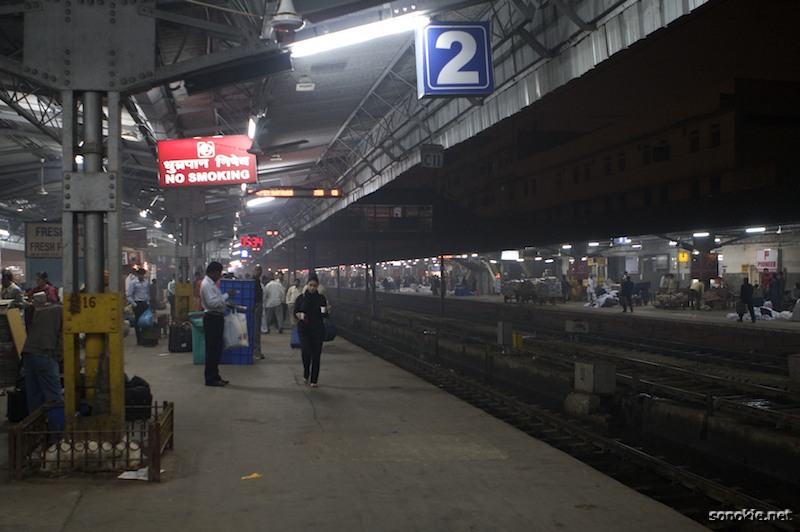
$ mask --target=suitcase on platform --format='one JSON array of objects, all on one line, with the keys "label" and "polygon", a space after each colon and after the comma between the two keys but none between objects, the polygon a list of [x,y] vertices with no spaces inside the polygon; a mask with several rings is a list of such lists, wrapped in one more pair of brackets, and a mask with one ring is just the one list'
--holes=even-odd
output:
[{"label": "suitcase on platform", "polygon": [[188,322],[184,322],[179,325],[171,325],[169,329],[168,346],[169,352],[192,352],[192,325]]},{"label": "suitcase on platform", "polygon": [[147,327],[143,328],[141,334],[142,346],[147,347],[153,347],[158,346],[158,341],[160,337],[160,329],[153,327]]},{"label": "suitcase on platform", "polygon": [[7,392],[7,417],[10,423],[17,423],[23,420],[29,413],[27,404],[26,393],[24,389],[14,389]]},{"label": "suitcase on platform", "polygon": [[296,326],[292,328],[290,335],[290,344],[291,348],[301,348],[301,346],[299,336],[298,328]]}]

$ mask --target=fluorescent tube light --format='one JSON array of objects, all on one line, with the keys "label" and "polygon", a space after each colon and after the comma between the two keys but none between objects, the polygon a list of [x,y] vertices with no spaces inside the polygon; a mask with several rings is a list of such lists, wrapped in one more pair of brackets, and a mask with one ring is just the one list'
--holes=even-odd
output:
[{"label": "fluorescent tube light", "polygon": [[754,233],[758,233],[765,232],[767,228],[763,227],[750,227],[745,229],[746,233],[750,233],[750,234]]},{"label": "fluorescent tube light", "polygon": [[293,58],[303,57],[351,45],[365,42],[377,38],[400,33],[421,28],[428,24],[429,17],[416,13],[410,14],[352,28],[296,42],[290,46],[291,54]]},{"label": "fluorescent tube light", "polygon": [[692,236],[696,238],[704,238],[710,236],[710,233],[706,232],[697,232],[692,234]]},{"label": "fluorescent tube light", "polygon": [[247,201],[246,206],[249,207],[253,207],[265,204],[274,200],[274,197],[257,197]]}]

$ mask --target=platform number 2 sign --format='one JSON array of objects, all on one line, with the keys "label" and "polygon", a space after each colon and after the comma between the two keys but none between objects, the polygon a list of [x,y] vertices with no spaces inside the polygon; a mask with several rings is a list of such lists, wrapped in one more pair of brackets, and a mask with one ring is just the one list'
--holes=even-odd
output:
[{"label": "platform number 2 sign", "polygon": [[494,88],[489,22],[449,22],[447,23],[433,23],[418,31],[416,39],[417,73],[418,94],[420,98],[434,96],[473,96],[490,94]]}]

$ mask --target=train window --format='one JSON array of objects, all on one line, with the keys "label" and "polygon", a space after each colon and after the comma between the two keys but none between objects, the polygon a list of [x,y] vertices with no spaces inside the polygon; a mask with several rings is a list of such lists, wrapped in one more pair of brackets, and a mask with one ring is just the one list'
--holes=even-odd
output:
[{"label": "train window", "polygon": [[721,143],[721,129],[719,123],[715,123],[711,125],[709,139],[709,143],[711,147],[718,147]]},{"label": "train window", "polygon": [[721,196],[721,176],[712,176],[709,181],[709,192],[711,196]]},{"label": "train window", "polygon": [[608,156],[604,159],[604,167],[605,175],[607,176],[611,175],[613,171],[611,158],[612,157]]},{"label": "train window", "polygon": [[644,165],[648,165],[651,163],[652,159],[652,154],[650,145],[644,145],[642,149],[642,164]]},{"label": "train window", "polygon": [[626,162],[625,153],[620,151],[617,155],[617,161],[618,171],[620,172],[624,172],[626,167]]},{"label": "train window", "polygon": [[690,152],[692,153],[696,152],[700,150],[700,136],[698,130],[694,130],[689,133],[689,142]]},{"label": "train window", "polygon": [[665,161],[669,160],[671,155],[670,147],[667,143],[663,143],[659,145],[652,148],[652,161],[657,162]]}]

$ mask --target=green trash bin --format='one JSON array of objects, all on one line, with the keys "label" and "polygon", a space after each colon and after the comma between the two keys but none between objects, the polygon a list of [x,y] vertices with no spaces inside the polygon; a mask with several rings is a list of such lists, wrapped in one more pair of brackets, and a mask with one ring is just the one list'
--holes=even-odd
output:
[{"label": "green trash bin", "polygon": [[187,313],[192,325],[192,341],[193,363],[197,365],[201,365],[205,364],[206,345],[205,341],[203,321],[204,312],[191,312]]}]

